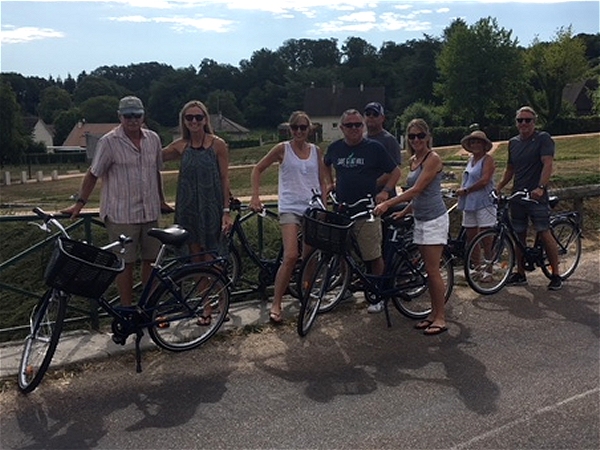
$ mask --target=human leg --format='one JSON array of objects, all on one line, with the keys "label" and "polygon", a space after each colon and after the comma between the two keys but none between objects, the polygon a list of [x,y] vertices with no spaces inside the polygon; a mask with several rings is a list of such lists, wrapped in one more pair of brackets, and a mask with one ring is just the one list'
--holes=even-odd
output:
[{"label": "human leg", "polygon": [[287,288],[296,263],[299,255],[298,242],[297,235],[300,227],[294,223],[281,224],[281,229],[283,249],[283,254],[282,261],[275,278],[274,289],[274,295],[270,313],[271,320],[278,323],[282,320],[281,316],[282,308],[282,298]]}]

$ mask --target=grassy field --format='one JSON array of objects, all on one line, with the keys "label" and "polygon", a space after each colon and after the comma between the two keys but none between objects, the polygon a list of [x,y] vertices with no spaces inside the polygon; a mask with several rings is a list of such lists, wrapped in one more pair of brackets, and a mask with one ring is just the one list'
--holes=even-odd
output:
[{"label": "grassy field", "polygon": [[[51,170],[59,170],[59,181],[16,183],[9,186],[2,186],[0,194],[0,215],[9,215],[34,205],[40,205],[50,210],[58,210],[72,204],[71,196],[78,192],[81,181],[80,177],[74,176],[66,177],[68,171],[79,170],[83,172],[86,168],[66,167],[41,169],[36,167],[32,171],[44,170],[46,175],[50,175]],[[551,187],[562,187],[600,183],[600,134],[556,138],[556,152],[555,171],[551,180]],[[238,149],[230,151],[230,179],[232,192],[237,196],[248,196],[250,192],[250,179],[251,165],[257,162],[269,149],[271,145],[246,149]],[[454,172],[458,186],[463,168],[451,165],[467,161],[467,157],[458,146],[435,148],[448,165],[447,172]],[[169,202],[175,202],[178,162],[172,162],[165,167],[164,186],[166,197]],[[262,175],[261,194],[277,194],[277,167],[271,167]],[[501,177],[507,156],[507,143],[500,143],[493,154],[497,163],[496,180]],[[87,207],[94,208],[98,206],[100,189],[96,188]],[[20,167],[4,168],[12,172],[15,180],[20,170],[27,170]],[[403,169],[400,185],[404,183],[407,170]],[[326,143],[320,146],[326,149]]]}]

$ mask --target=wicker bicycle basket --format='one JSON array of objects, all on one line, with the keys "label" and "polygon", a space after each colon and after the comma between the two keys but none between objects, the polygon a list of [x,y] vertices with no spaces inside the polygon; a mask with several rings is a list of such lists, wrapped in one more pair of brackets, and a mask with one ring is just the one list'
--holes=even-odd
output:
[{"label": "wicker bicycle basket", "polygon": [[349,233],[354,222],[348,217],[334,212],[318,209],[309,209],[304,216],[304,227],[303,234],[305,242],[311,246],[332,253],[340,254],[345,252],[348,243]]},{"label": "wicker bicycle basket", "polygon": [[63,237],[58,237],[55,247],[45,271],[45,280],[47,285],[62,290],[71,294],[91,298],[99,298],[106,290],[116,277],[124,268],[124,262],[115,253],[101,249],[83,242],[77,241]]}]

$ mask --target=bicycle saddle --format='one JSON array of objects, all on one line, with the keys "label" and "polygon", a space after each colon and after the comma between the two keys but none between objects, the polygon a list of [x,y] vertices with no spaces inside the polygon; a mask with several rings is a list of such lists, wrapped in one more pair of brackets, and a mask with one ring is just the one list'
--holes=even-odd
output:
[{"label": "bicycle saddle", "polygon": [[163,244],[176,246],[176,247],[180,246],[188,239],[189,233],[185,229],[178,225],[173,225],[163,229],[159,228],[152,228],[148,233],[149,236],[154,237],[160,240]]}]

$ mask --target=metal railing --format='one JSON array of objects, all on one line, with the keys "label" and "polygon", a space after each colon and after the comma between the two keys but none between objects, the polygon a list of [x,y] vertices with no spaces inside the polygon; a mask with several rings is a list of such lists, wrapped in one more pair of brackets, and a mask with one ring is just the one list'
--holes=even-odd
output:
[{"label": "metal railing", "polygon": [[[21,264],[29,267],[22,269],[36,273],[29,261],[38,256],[40,261],[45,261],[41,254],[45,252],[47,257],[51,251],[50,246],[53,246],[58,233],[45,235],[38,233],[44,238],[35,242],[27,242],[24,249],[0,263],[0,308],[0,313],[6,314],[6,311],[1,311],[1,305],[6,301],[12,301],[23,302],[24,299],[37,300],[43,293],[45,286],[41,285],[41,279],[27,282],[13,278],[6,274],[11,270],[19,270]],[[99,228],[105,230],[104,224],[99,218],[98,212],[85,212],[80,214],[79,218],[64,227],[72,235],[76,232],[77,238],[93,244],[95,240],[102,242],[106,241],[105,237],[99,238]],[[93,329],[99,329],[100,318],[107,316],[103,310],[99,309],[97,302],[92,299],[87,301],[71,302],[67,305],[71,313],[67,322],[89,322]],[[0,228],[7,224],[23,222],[25,227],[27,222],[39,222],[38,215],[28,214],[22,215],[0,216]],[[258,251],[262,253],[263,249],[267,242],[261,216],[257,215],[256,229]],[[12,333],[28,329],[28,324],[0,328],[0,342],[6,333]],[[241,301],[254,292],[250,289],[239,289],[232,293],[232,301]],[[109,303],[115,303],[119,301],[118,294],[110,297]],[[56,218],[68,220],[69,215],[56,214]],[[134,285],[134,290],[141,290],[141,283]],[[268,204],[268,208],[277,207],[277,204]]]}]

